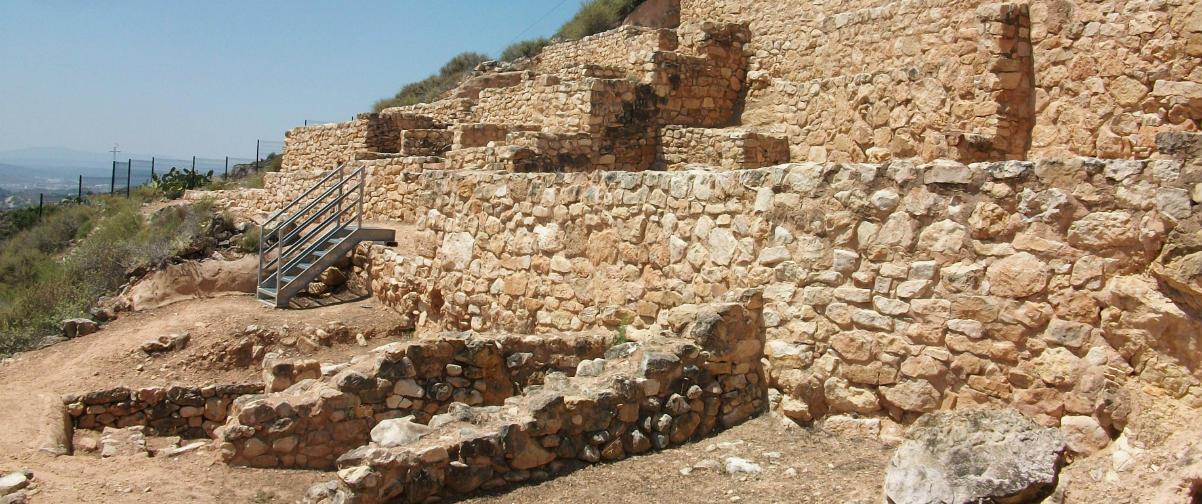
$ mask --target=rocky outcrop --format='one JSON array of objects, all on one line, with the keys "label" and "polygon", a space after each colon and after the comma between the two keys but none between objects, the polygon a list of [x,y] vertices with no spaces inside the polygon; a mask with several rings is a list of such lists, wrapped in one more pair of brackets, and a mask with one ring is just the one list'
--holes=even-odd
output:
[{"label": "rocky outcrop", "polygon": [[1058,430],[1039,426],[1014,410],[959,410],[952,412],[931,413],[921,417],[906,431],[905,440],[898,448],[888,467],[885,483],[885,495],[889,504],[915,504],[1038,503],[1055,489],[1066,443]]}]

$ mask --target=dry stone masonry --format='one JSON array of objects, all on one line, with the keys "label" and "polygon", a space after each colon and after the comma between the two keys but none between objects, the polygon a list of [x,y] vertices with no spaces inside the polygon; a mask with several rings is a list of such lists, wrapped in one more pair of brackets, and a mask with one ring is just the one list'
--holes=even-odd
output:
[{"label": "dry stone masonry", "polygon": [[144,426],[147,434],[161,436],[177,435],[186,438],[201,438],[210,437],[214,429],[224,424],[232,400],[243,395],[263,392],[263,384],[226,384],[201,387],[180,386],[143,388],[134,390],[124,387],[96,391],[81,395],[70,395],[62,398],[74,428],[98,430],[136,426]]},{"label": "dry stone masonry", "polygon": [[537,481],[590,463],[615,460],[687,442],[742,422],[766,406],[766,388],[760,360],[764,343],[759,311],[763,299],[757,291],[746,291],[734,296],[739,302],[718,303],[702,310],[679,332],[669,331],[638,344],[628,343],[612,347],[600,361],[581,362],[574,377],[549,372],[541,383],[497,406],[471,407],[457,403],[422,427],[407,418],[383,421],[371,433],[371,441],[338,457],[338,480],[314,486],[307,495],[308,502],[427,502],[430,497],[462,495],[479,489],[494,490],[529,481]]},{"label": "dry stone masonry", "polygon": [[[376,243],[354,250],[352,280],[423,332],[465,331],[375,351],[325,371],[314,360],[266,361],[266,394],[238,398],[218,436],[227,462],[252,466],[338,468],[338,479],[309,490],[311,502],[419,502],[543,479],[572,468],[689,441],[773,406],[793,421],[884,436],[883,422],[904,425],[937,410],[1013,409],[1040,426],[1017,429],[1056,439],[1053,462],[1101,450],[1122,433],[1136,404],[1127,394],[1133,383],[1190,408],[1202,408],[1202,212],[1202,69],[1202,21],[1197,0],[1006,3],[925,0],[826,2],[727,0],[682,0],[678,28],[623,28],[548,47],[533,60],[486,66],[438,102],[390,109],[345,123],[296,128],[287,135],[282,172],[265,176],[265,188],[218,193],[218,203],[274,212],[342,163],[366,169],[365,218],[410,224],[411,253]],[[620,332],[638,343],[607,347]]]}]

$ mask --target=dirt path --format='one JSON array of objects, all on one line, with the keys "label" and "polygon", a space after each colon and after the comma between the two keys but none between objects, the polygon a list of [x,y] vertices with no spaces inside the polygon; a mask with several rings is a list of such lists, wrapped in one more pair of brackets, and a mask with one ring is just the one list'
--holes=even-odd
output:
[{"label": "dirt path", "polygon": [[[197,357],[228,342],[250,324],[279,328],[285,325],[303,331],[305,326],[321,327],[333,322],[361,328],[387,329],[396,325],[395,313],[375,307],[371,299],[307,310],[272,310],[247,295],[188,301],[141,313],[126,314],[97,333],[20,355],[0,368],[0,422],[0,471],[33,470],[39,491],[34,502],[293,502],[314,482],[328,478],[327,474],[311,471],[271,471],[226,467],[211,447],[169,458],[119,457],[104,459],[84,454],[58,457],[36,450],[45,421],[45,403],[67,393],[76,393],[122,385],[130,387],[260,381],[258,367],[226,369],[196,365]],[[192,335],[188,349],[163,357],[149,358],[138,349],[143,342],[165,334],[184,332]],[[305,353],[325,362],[340,362],[365,349],[351,342]],[[369,341],[373,347],[397,337]]]}]

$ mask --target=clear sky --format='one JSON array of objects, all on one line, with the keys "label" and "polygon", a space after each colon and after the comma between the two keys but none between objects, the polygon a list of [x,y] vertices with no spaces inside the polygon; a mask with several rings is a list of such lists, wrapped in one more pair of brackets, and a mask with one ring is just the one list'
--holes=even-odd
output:
[{"label": "clear sky", "polygon": [[581,0],[276,1],[177,0],[127,1],[0,0],[0,150],[55,146],[103,153],[119,142],[122,151],[162,156],[253,157],[255,139],[282,140],[284,131],[307,120],[343,121],[370,109],[375,100],[395,94],[403,84],[423,79],[460,51],[475,51],[497,56],[511,41],[550,35],[578,9]]}]

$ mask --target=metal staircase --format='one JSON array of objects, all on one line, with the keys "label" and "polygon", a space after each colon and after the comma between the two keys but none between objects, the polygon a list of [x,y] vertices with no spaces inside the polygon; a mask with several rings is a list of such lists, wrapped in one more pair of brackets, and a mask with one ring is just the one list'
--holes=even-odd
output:
[{"label": "metal staircase", "polygon": [[366,228],[362,226],[365,178],[363,166],[348,172],[347,164],[343,164],[329,173],[312,187],[271,216],[262,226],[256,296],[260,301],[275,307],[286,307],[296,294],[306,289],[309,283],[343,257],[362,241],[394,241],[395,230],[379,228]]}]

